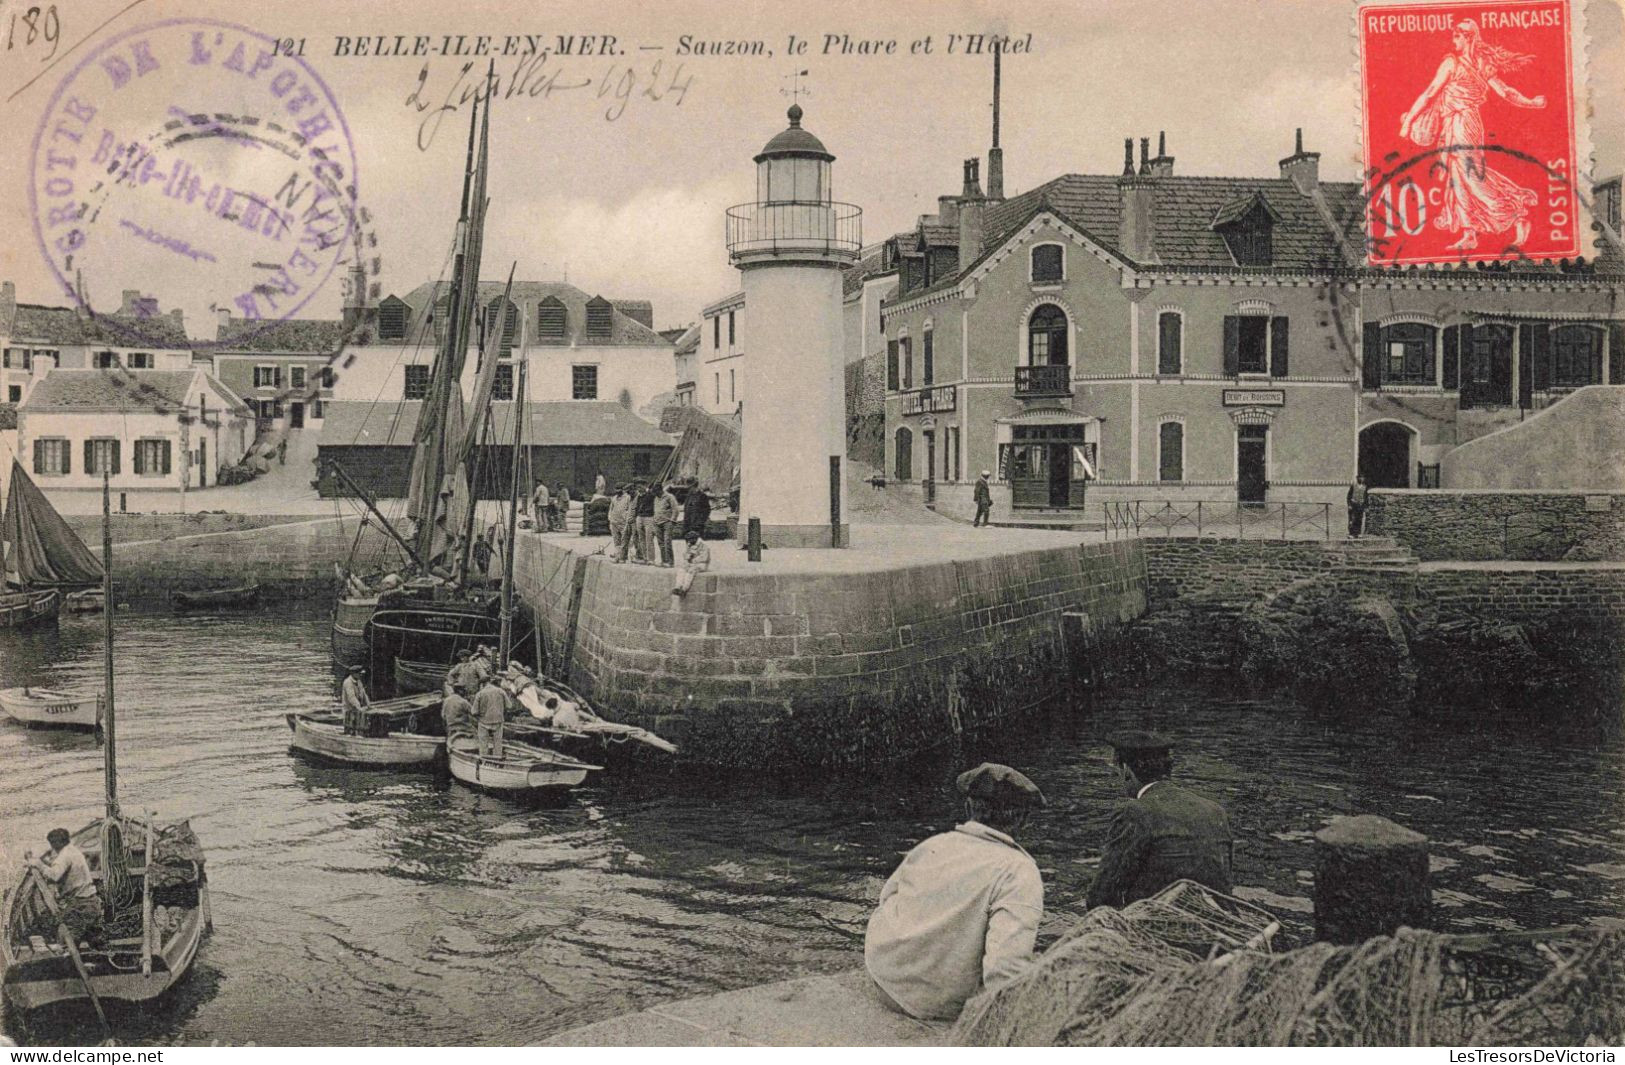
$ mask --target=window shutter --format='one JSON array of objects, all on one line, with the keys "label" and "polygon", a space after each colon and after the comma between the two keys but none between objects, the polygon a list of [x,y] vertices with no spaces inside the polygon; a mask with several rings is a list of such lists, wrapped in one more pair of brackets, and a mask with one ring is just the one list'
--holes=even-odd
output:
[{"label": "window shutter", "polygon": [[36,441],[33,450],[33,472],[38,475],[44,474],[45,470],[44,455],[45,451],[46,441]]},{"label": "window shutter", "polygon": [[1374,323],[1366,323],[1363,328],[1362,387],[1374,390],[1381,388],[1382,374],[1382,328]]},{"label": "window shutter", "polygon": [[146,474],[146,453],[147,449],[143,446],[143,442],[138,440],[135,445],[132,461],[133,473],[138,476]]},{"label": "window shutter", "polygon": [[899,345],[897,340],[888,340],[887,347],[887,389],[896,392],[899,388]]},{"label": "window shutter", "polygon": [[1182,372],[1182,320],[1180,315],[1170,312],[1165,312],[1159,316],[1159,339],[1158,372],[1162,374],[1178,374]]},{"label": "window shutter", "polygon": [[94,445],[93,441],[88,439],[84,441],[83,449],[84,457],[84,469],[86,473],[98,472],[93,469],[94,465]]},{"label": "window shutter", "polygon": [[171,442],[165,439],[161,444],[160,454],[162,461],[162,473],[166,475],[171,474]]},{"label": "window shutter", "polygon": [[1519,406],[1524,409],[1532,409],[1532,393],[1534,386],[1534,375],[1533,368],[1536,327],[1528,324],[1519,326],[1518,351]]},{"label": "window shutter", "polygon": [[273,386],[280,389],[283,385],[283,370],[281,366],[276,366],[273,371]]},{"label": "window shutter", "polygon": [[1271,317],[1270,328],[1270,372],[1272,377],[1283,378],[1288,377],[1289,367],[1288,349],[1289,345],[1289,319],[1284,316]]},{"label": "window shutter", "polygon": [[1442,380],[1443,388],[1447,390],[1459,389],[1460,377],[1459,370],[1463,336],[1466,326],[1453,326],[1445,328],[1443,336],[1443,361]]},{"label": "window shutter", "polygon": [[1239,375],[1240,320],[1238,316],[1225,316],[1223,331],[1223,373],[1228,376]]},{"label": "window shutter", "polygon": [[109,442],[111,475],[116,476],[121,473],[120,466],[120,442],[116,440]]},{"label": "window shutter", "polygon": [[1608,382],[1616,385],[1625,384],[1625,323],[1613,322],[1608,325],[1608,337],[1609,353],[1608,357],[1609,369]]},{"label": "window shutter", "polygon": [[1551,348],[1550,342],[1551,331],[1547,326],[1535,325],[1530,327],[1533,339],[1532,352],[1533,374],[1533,389],[1543,390],[1551,387],[1552,371]]},{"label": "window shutter", "polygon": [[929,387],[934,381],[934,332],[928,330],[923,336],[922,375],[921,384]]},{"label": "window shutter", "polygon": [[71,444],[66,440],[61,440],[57,445],[61,458],[62,468],[60,472],[65,475],[71,473]]}]

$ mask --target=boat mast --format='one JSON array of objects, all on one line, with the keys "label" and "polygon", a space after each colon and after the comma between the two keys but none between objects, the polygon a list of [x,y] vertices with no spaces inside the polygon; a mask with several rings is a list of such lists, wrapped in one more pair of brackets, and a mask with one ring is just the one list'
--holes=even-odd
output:
[{"label": "boat mast", "polygon": [[512,652],[513,576],[521,462],[523,447],[523,428],[528,415],[528,319],[521,327],[521,353],[519,362],[514,415],[513,453],[511,458],[509,511],[503,564],[501,616],[498,666],[509,662]]},{"label": "boat mast", "polygon": [[469,492],[468,508],[455,573],[458,586],[466,586],[479,501],[478,474],[481,466],[479,446],[489,431],[492,389],[497,362],[500,357],[507,308],[511,303],[511,293],[517,262],[512,264],[499,308],[500,316],[505,320],[492,325],[488,322],[482,339],[480,369],[473,398],[476,405],[470,413],[472,421],[463,443],[466,454],[464,470]]},{"label": "boat mast", "polygon": [[114,685],[113,620],[114,607],[112,579],[112,561],[110,515],[110,486],[109,473],[104,467],[103,480],[103,516],[102,541],[104,644],[104,746],[106,801],[106,815],[109,820],[118,819]]}]

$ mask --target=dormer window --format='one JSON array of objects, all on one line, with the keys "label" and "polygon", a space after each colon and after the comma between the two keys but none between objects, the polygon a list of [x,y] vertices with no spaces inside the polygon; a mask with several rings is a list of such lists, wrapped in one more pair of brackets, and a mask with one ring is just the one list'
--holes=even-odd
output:
[{"label": "dormer window", "polygon": [[609,301],[598,295],[588,302],[586,308],[586,336],[601,339],[610,337],[612,330],[613,308]]},{"label": "dormer window", "polygon": [[408,304],[393,295],[380,302],[378,310],[378,334],[380,339],[389,340],[397,340],[406,338],[408,325]]},{"label": "dormer window", "polygon": [[1262,193],[1256,192],[1230,201],[1219,209],[1209,227],[1222,237],[1237,266],[1270,266],[1273,261],[1273,226],[1283,221],[1281,216]]},{"label": "dormer window", "polygon": [[538,336],[544,339],[557,340],[565,338],[567,334],[567,311],[565,305],[555,296],[549,296],[538,303]]},{"label": "dormer window", "polygon": [[1064,280],[1064,250],[1060,244],[1043,244],[1033,248],[1030,255],[1031,281],[1036,284],[1059,283]]},{"label": "dormer window", "polygon": [[500,297],[488,305],[485,324],[488,338],[498,327],[499,320],[501,331],[497,343],[497,358],[505,359],[511,356],[514,339],[518,331],[518,310],[513,301]]}]

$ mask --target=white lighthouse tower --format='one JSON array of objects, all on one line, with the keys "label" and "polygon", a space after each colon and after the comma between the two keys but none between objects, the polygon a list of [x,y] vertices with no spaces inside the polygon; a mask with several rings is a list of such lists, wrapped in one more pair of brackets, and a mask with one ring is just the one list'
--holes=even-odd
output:
[{"label": "white lighthouse tower", "polygon": [[741,535],[749,518],[760,519],[764,542],[771,547],[846,547],[844,356],[842,314],[842,268],[856,260],[861,246],[861,209],[831,200],[831,155],[817,138],[801,127],[802,108],[790,106],[788,127],[771,139],[757,157],[757,200],[727,210],[727,244],[731,262],[742,270],[745,299],[743,350],[750,364],[751,390],[743,406],[741,453]]}]

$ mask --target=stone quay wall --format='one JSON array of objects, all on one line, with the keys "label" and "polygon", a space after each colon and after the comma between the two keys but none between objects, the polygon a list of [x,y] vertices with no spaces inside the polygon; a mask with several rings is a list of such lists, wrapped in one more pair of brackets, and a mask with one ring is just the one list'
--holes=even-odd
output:
[{"label": "stone quay wall", "polygon": [[1315,541],[1276,540],[1234,541],[1187,538],[1147,539],[1141,541],[1146,560],[1148,601],[1153,607],[1184,600],[1220,597],[1254,600],[1275,594],[1298,581],[1328,572],[1338,561]]},{"label": "stone quay wall", "polygon": [[1625,561],[1625,493],[1591,493],[1530,490],[1376,490],[1367,513],[1367,532],[1394,537],[1424,561],[1481,561],[1494,560],[1541,561]]},{"label": "stone quay wall", "polygon": [[1418,574],[1417,584],[1419,599],[1448,613],[1472,615],[1490,621],[1539,622],[1555,615],[1625,626],[1625,569],[1589,566],[1570,569],[1430,568]]},{"label": "stone quay wall", "polygon": [[701,575],[687,596],[673,605],[670,570],[610,564],[535,537],[521,537],[516,562],[517,583],[541,624],[550,667],[611,714],[671,738],[695,761],[741,768],[853,766],[898,760],[1002,720],[1060,690],[1070,674],[1062,614],[1083,611],[1090,640],[1101,641],[1145,610],[1145,558],[1137,542],[1070,546],[881,570],[800,574],[712,573]]}]

